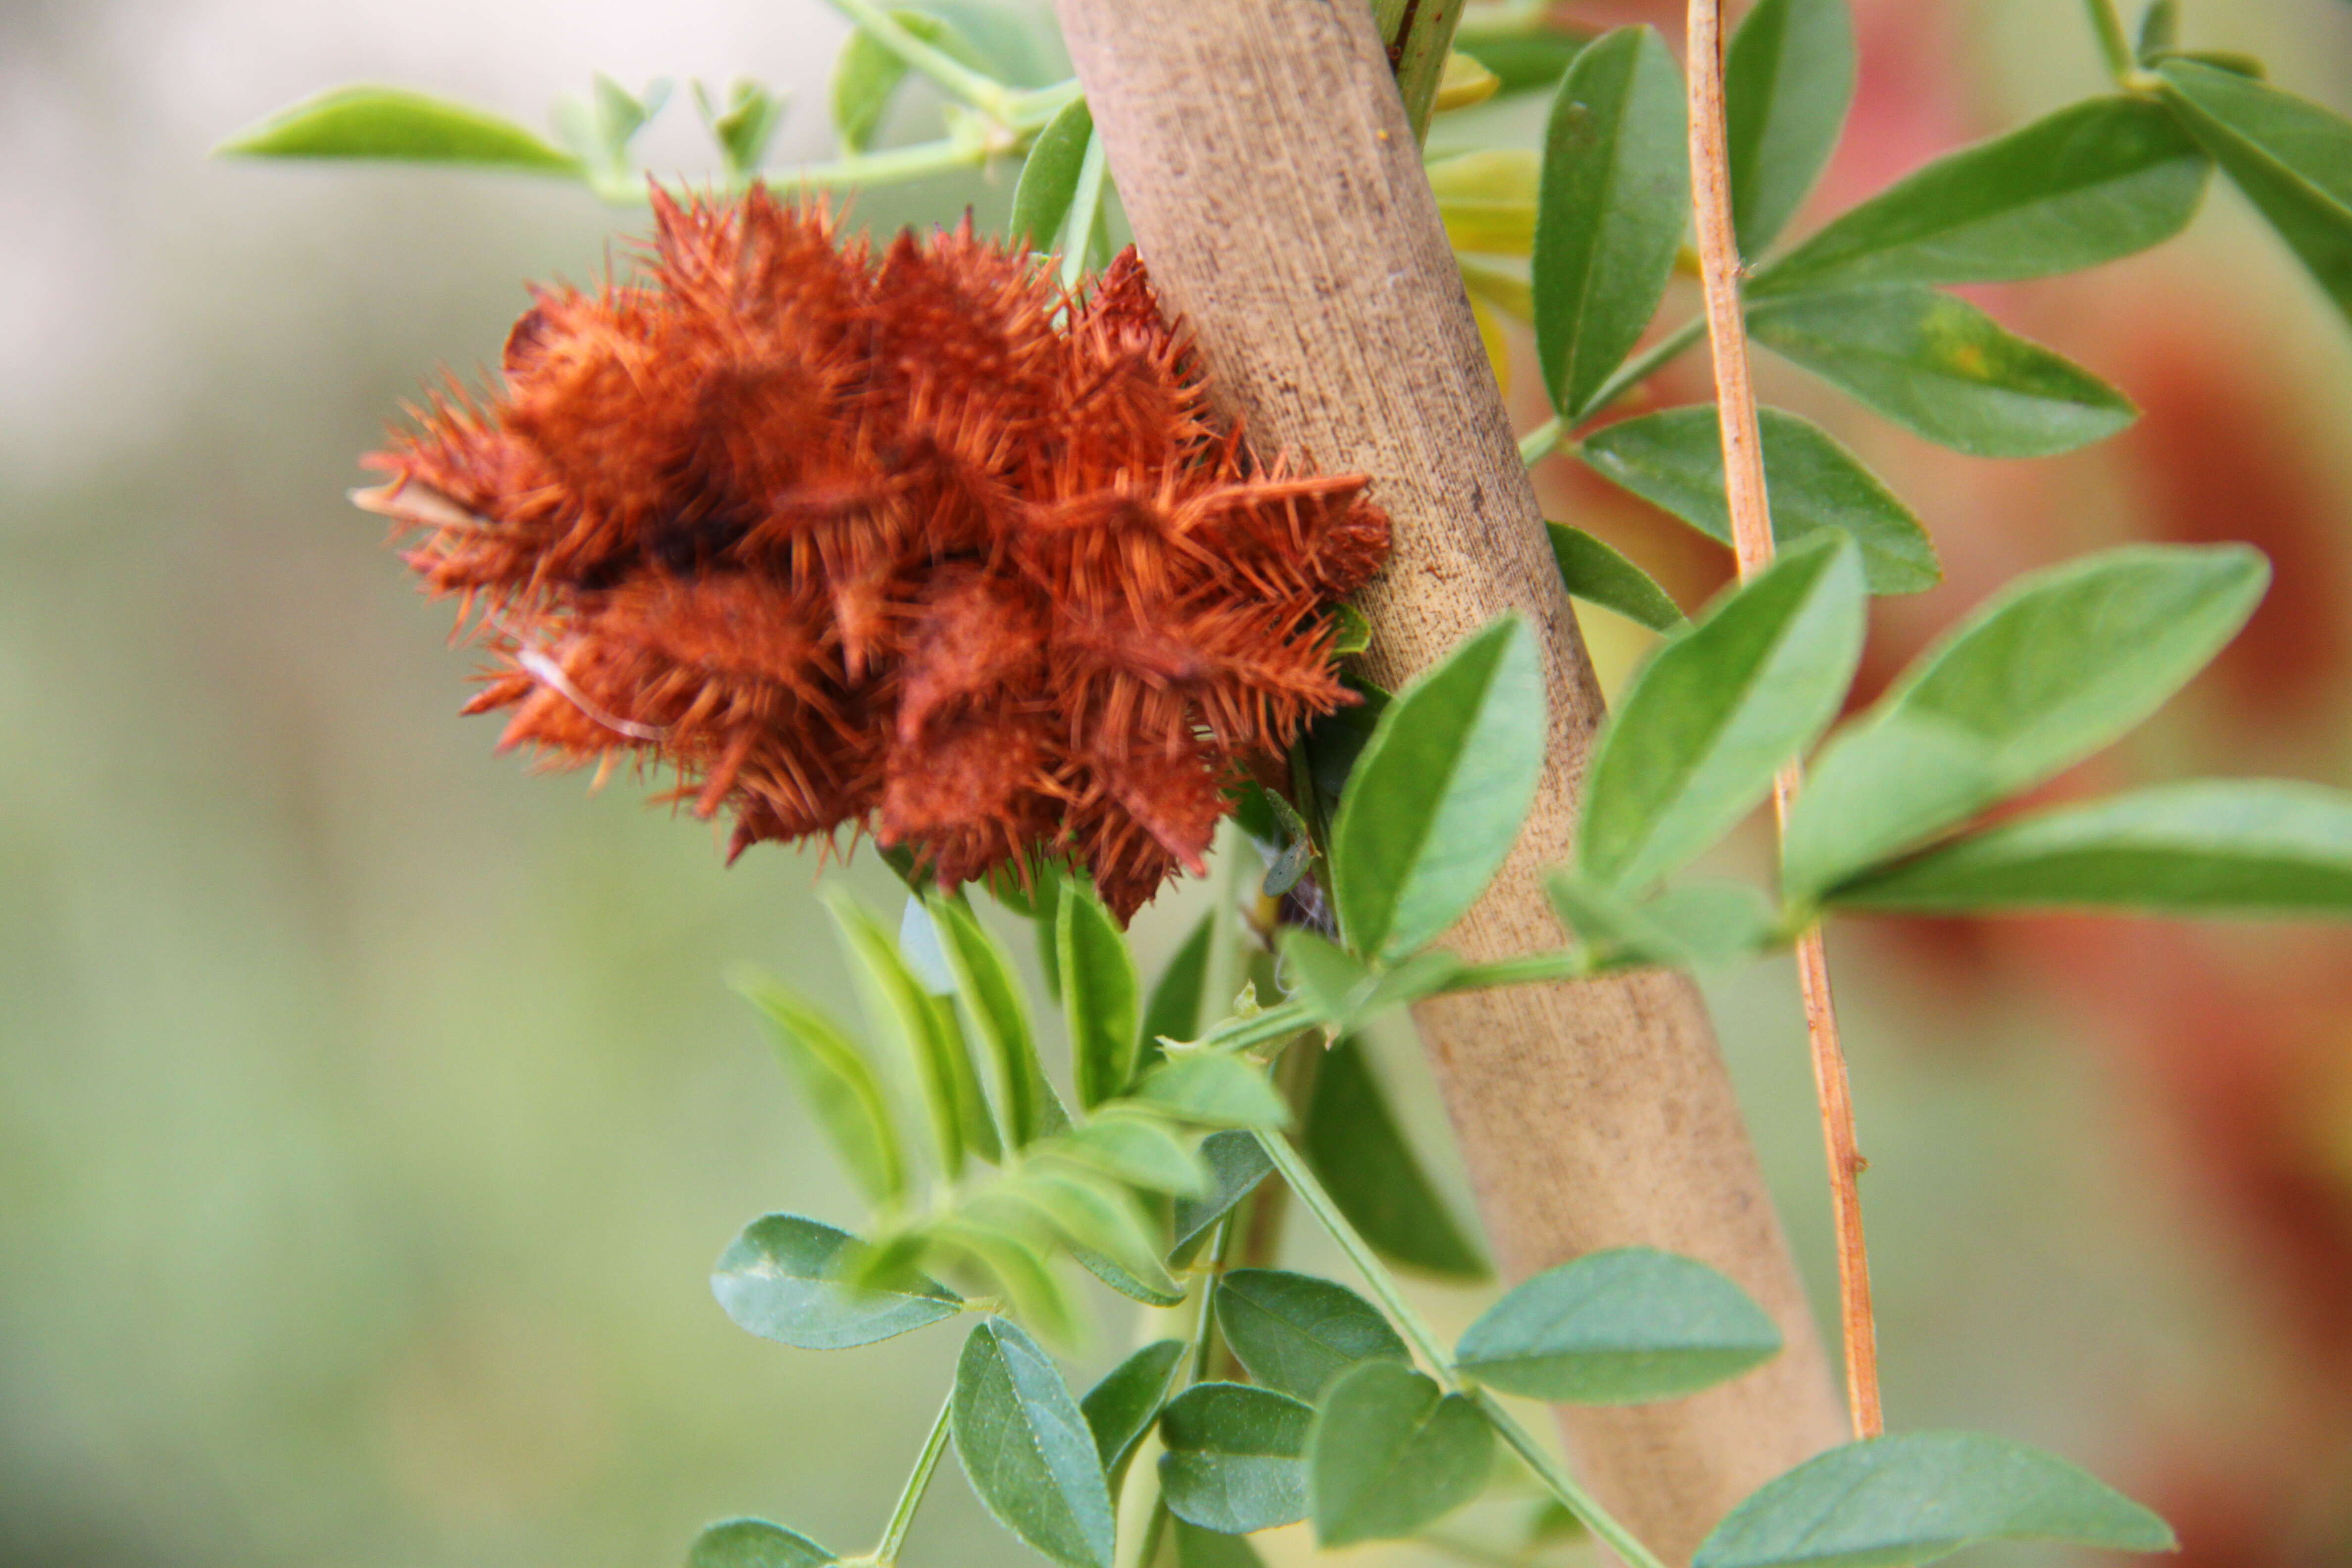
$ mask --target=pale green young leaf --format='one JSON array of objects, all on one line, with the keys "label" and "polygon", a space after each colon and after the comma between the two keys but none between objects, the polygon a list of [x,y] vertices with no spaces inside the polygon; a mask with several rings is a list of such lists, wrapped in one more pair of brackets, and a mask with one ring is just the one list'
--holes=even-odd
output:
[{"label": "pale green young leaf", "polygon": [[1485,1487],[1492,1461],[1493,1429],[1467,1396],[1444,1394],[1434,1381],[1401,1362],[1374,1359],[1345,1372],[1328,1389],[1310,1431],[1307,1458],[1311,1516],[1318,1542],[1327,1549],[1357,1542],[1407,1536],[1471,1500]]},{"label": "pale green young leaf", "polygon": [[1202,1158],[1193,1152],[1187,1142],[1153,1115],[1118,1115],[1114,1108],[1058,1137],[1036,1152],[1040,1159],[1065,1160],[1100,1172],[1139,1189],[1182,1197],[1196,1196],[1207,1192],[1208,1179]]},{"label": "pale green young leaf", "polygon": [[1640,567],[1606,542],[1582,530],[1555,522],[1547,524],[1562,582],[1570,595],[1615,612],[1652,630],[1672,631],[1685,624],[1685,616],[1672,597]]},{"label": "pale green young leaf", "polygon": [[1518,617],[1507,616],[1460,645],[1440,664],[1388,703],[1348,780],[1331,832],[1333,897],[1350,951],[1376,963],[1392,963],[1433,941],[1454,923],[1484,889],[1510,851],[1542,772],[1546,728],[1540,663],[1532,637]]},{"label": "pale green young leaf", "polygon": [[1781,258],[1759,270],[1748,287],[1750,299],[1824,289],[2020,279],[2082,269],[2137,252],[2173,236],[2188,224],[2201,200],[2211,163],[2165,106],[2147,99],[2116,95],[2076,103],[2015,131],[1937,160],[1844,214]]},{"label": "pale green young leaf", "polygon": [[[1942,580],[1936,550],[1916,514],[1832,437],[1811,422],[1778,409],[1763,408],[1758,416],[1774,537],[1785,548],[1828,528],[1849,533],[1861,552],[1865,581],[1874,595],[1924,591]],[[1670,409],[1611,424],[1577,443],[1575,454],[1605,478],[1727,545],[1732,540],[1717,411],[1712,404]]]},{"label": "pale green young leaf", "polygon": [[1555,873],[1547,886],[1562,923],[1580,936],[1604,966],[1654,965],[1705,970],[1759,954],[1781,941],[1780,924],[1759,893],[1744,884],[1707,880],[1695,881],[1666,889],[1645,901],[1634,902],[1565,871]]},{"label": "pale green young leaf", "polygon": [[1156,1421],[1173,1387],[1189,1347],[1180,1340],[1160,1340],[1140,1348],[1104,1376],[1081,1400],[1081,1410],[1093,1435],[1110,1492],[1116,1498],[1130,1460]]},{"label": "pale green young leaf", "polygon": [[2007,1439],[1972,1433],[1930,1432],[1879,1437],[1832,1449],[1780,1476],[1734,1508],[1699,1547],[1691,1568],[1883,1568],[1924,1564],[1973,1543],[1992,1541],[2041,1541],[2145,1553],[2176,1549],[2173,1534],[2161,1519],[2065,1460]]},{"label": "pale green young leaf", "polygon": [[1619,27],[1584,48],[1561,79],[1547,126],[1531,270],[1537,355],[1555,409],[1573,419],[1640,339],[1660,302],[1686,226],[1689,185],[1683,86],[1674,58],[1654,28]]},{"label": "pale green young leaf", "polygon": [[689,1551],[686,1568],[824,1568],[836,1561],[834,1554],[803,1535],[762,1520],[744,1518],[727,1521],[709,1526],[698,1534]]},{"label": "pale green young leaf", "polygon": [[877,1022],[887,1016],[895,1027],[914,1063],[943,1174],[952,1180],[961,1173],[967,1151],[992,1161],[1000,1155],[994,1127],[972,1063],[950,1008],[942,1008],[907,964],[894,940],[845,888],[834,884],[823,893]]},{"label": "pale green young leaf", "polygon": [[1339,1373],[1366,1359],[1411,1360],[1406,1346],[1377,1308],[1343,1286],[1317,1277],[1265,1268],[1242,1268],[1227,1272],[1217,1280],[1213,1304],[1218,1325],[1230,1347],[1255,1383],[1312,1404]]},{"label": "pale green young leaf", "polygon": [[1068,1027],[1076,1092],[1080,1104],[1087,1109],[1125,1092],[1138,1068],[1139,983],[1134,961],[1122,932],[1084,878],[1063,877],[1055,925],[1062,1001]]},{"label": "pale green young leaf", "polygon": [[763,163],[768,146],[782,120],[787,101],[753,80],[740,79],[733,83],[724,105],[714,100],[699,80],[692,85],[698,110],[721,154],[723,163],[729,175],[741,180],[755,174]]},{"label": "pale green young leaf", "polygon": [[2352,122],[2320,105],[2232,70],[2187,58],[2169,58],[2158,67],[2167,103],[2300,258],[2341,312],[2352,317]]},{"label": "pale green young leaf", "polygon": [[1801,902],[2036,784],[2111,742],[2168,699],[2234,636],[2263,592],[2269,570],[2259,553],[2244,546],[2149,546],[2114,549],[2021,577],[1924,654],[1881,700],[1826,746],[1790,818],[1782,852],[1784,896]]},{"label": "pale green young leaf", "polygon": [[1045,1075],[1021,988],[1009,954],[965,903],[933,893],[928,902],[947,965],[954,980],[956,994],[995,1067],[997,1089],[1009,1142],[1017,1149],[1066,1127],[1069,1119]]},{"label": "pale green young leaf", "polygon": [[909,1270],[894,1270],[872,1284],[851,1282],[863,1245],[845,1232],[802,1216],[777,1213],[752,1223],[720,1257],[712,1275],[712,1290],[730,1319],[753,1334],[801,1349],[846,1349],[894,1337],[958,1314],[961,1300],[942,1284]]},{"label": "pale green young leaf", "polygon": [[1835,717],[1860,655],[1866,598],[1858,552],[1843,533],[1832,533],[1792,549],[1748,584],[1719,597],[1687,631],[1665,642],[1639,672],[1605,723],[1595,746],[1577,839],[1577,865],[1583,879],[1601,888],[1636,895],[1703,852],[1767,795],[1776,771],[1811,744]]},{"label": "pale green young leaf", "polygon": [[1081,1257],[1080,1262],[1124,1294],[1163,1306],[1182,1299],[1183,1293],[1161,1266],[1152,1230],[1127,1189],[1093,1173],[1042,1163],[1023,1167],[1015,1184],[1023,1200],[1034,1205],[1079,1253],[1094,1255],[1111,1268],[1108,1275]]},{"label": "pale green young leaf", "polygon": [[2179,917],[2352,917],[2352,795],[2297,782],[2231,780],[2168,784],[2020,818],[1852,880],[1833,889],[1825,900],[1840,908],[1951,913],[2053,909],[2135,911]]},{"label": "pale green young leaf", "polygon": [[584,172],[580,161],[509,120],[464,105],[397,88],[360,84],[331,90],[293,105],[226,140],[214,150],[219,155],[275,158],[368,160],[428,163],[455,163],[544,174],[579,176]]},{"label": "pale green young leaf", "polygon": [[2006,331],[1973,305],[1929,288],[1906,286],[1798,295],[1758,303],[1747,318],[1752,337],[1923,437],[1968,455],[1989,458],[2048,456],[2079,448],[2128,426],[2138,412],[2125,395],[2048,349]]},{"label": "pale green young leaf", "polygon": [[1093,1434],[1055,1363],[1019,1327],[1002,1318],[991,1318],[974,1328],[959,1360],[950,1415],[956,1451],[974,1492],[999,1522],[1040,1552],[1068,1568],[1111,1568],[1116,1543],[1112,1502]]},{"label": "pale green young leaf", "polygon": [[1014,1315],[1034,1327],[1051,1342],[1066,1347],[1076,1343],[1082,1331],[1083,1313],[1077,1299],[1048,1261],[1049,1249],[1028,1215],[1012,1215],[1007,1223],[997,1223],[999,1217],[963,1213],[924,1226],[920,1236],[926,1246],[947,1251],[992,1278]]},{"label": "pale green young leaf", "polygon": [[1213,1226],[1262,1183],[1273,1167],[1253,1132],[1234,1131],[1213,1133],[1202,1142],[1199,1154],[1210,1175],[1206,1190],[1197,1197],[1181,1197],[1173,1206],[1171,1261],[1181,1266],[1207,1238]]},{"label": "pale green young leaf", "polygon": [[1738,1376],[1779,1352],[1781,1338],[1770,1319],[1737,1284],[1696,1260],[1645,1247],[1599,1251],[1538,1274],[1504,1296],[1463,1334],[1455,1353],[1462,1372],[1498,1390],[1542,1399],[1599,1405],[1643,1403],[1689,1394]]},{"label": "pale green young leaf", "polygon": [[1239,1056],[1204,1053],[1172,1058],[1148,1074],[1136,1088],[1133,1099],[1171,1117],[1200,1126],[1224,1129],[1274,1129],[1288,1125],[1289,1110],[1262,1068]]},{"label": "pale green young leaf", "polygon": [[1167,1405],[1160,1417],[1160,1433],[1164,1450],[1159,1462],[1162,1492],[1172,1514],[1201,1528],[1224,1534],[1244,1534],[1297,1521],[1307,1516],[1306,1447],[1315,1411],[1305,1403],[1270,1390],[1227,1383],[1204,1383],[1190,1388]]},{"label": "pale green young leaf", "polygon": [[1074,99],[1055,115],[1031,144],[1015,186],[1006,232],[1010,240],[1033,251],[1050,250],[1075,198],[1093,125],[1091,111],[1084,97]]},{"label": "pale green young leaf", "polygon": [[1761,256],[1804,202],[1838,142],[1857,82],[1857,61],[1848,0],[1759,0],[1737,28],[1727,51],[1724,74],[1725,113],[1734,225],[1741,253],[1751,260]]},{"label": "pale green young leaf", "polygon": [[1489,1273],[1486,1261],[1434,1186],[1394,1118],[1362,1043],[1345,1037],[1326,1053],[1317,1070],[1300,1135],[1302,1152],[1343,1214],[1374,1248],[1392,1263],[1444,1279],[1479,1280]]},{"label": "pale green young leaf", "polygon": [[883,1206],[898,1203],[906,1191],[906,1161],[884,1089],[868,1062],[845,1031],[797,992],[762,976],[747,975],[737,979],[737,989],[764,1014],[777,1055],[795,1081],[846,1169],[868,1200]]},{"label": "pale green young leaf", "polygon": [[[845,151],[855,154],[872,148],[885,110],[910,68],[897,53],[862,28],[853,31],[837,57],[829,86],[832,119]],[[982,61],[961,31],[944,18],[914,9],[891,8],[888,16],[915,38],[974,68],[985,68]]]}]

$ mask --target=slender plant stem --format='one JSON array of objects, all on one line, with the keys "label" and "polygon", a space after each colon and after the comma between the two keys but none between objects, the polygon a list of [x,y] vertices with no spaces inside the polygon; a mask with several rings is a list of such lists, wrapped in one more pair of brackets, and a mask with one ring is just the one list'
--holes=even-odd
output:
[{"label": "slender plant stem", "polygon": [[2104,59],[2112,76],[2120,83],[2129,82],[2137,75],[2137,58],[2114,0],[2084,0]]},{"label": "slender plant stem", "polygon": [[1572,419],[1559,415],[1530,430],[1519,442],[1522,462],[1531,466],[1559,447],[1573,426],[1580,426],[1607,408],[1700,341],[1706,334],[1706,320],[1703,315],[1677,327],[1642,353],[1627,361],[1597,390]]},{"label": "slender plant stem", "polygon": [[1255,1136],[1297,1200],[1322,1224],[1418,1354],[1448,1387],[1470,1398],[1506,1443],[1522,1457],[1562,1505],[1632,1568],[1664,1568],[1654,1554],[1597,1501],[1490,1392],[1460,1375],[1443,1342],[1402,1293],[1393,1275],[1339,1209],[1290,1140],[1279,1132],[1260,1130]]},{"label": "slender plant stem", "polygon": [[[1769,565],[1775,551],[1740,297],[1740,265],[1732,219],[1723,93],[1721,0],[1689,0],[1687,27],[1690,142],[1696,220],[1713,361],[1732,532],[1739,575],[1744,581]],[[1827,1154],[1838,1245],[1843,1334],[1850,1412],[1856,1437],[1876,1436],[1883,1429],[1873,1307],[1857,1179],[1864,1163],[1856,1146],[1850,1087],[1840,1042],[1821,925],[1816,921],[1797,941],[1797,956]],[[1776,814],[1782,832],[1801,782],[1801,765],[1792,762],[1775,780]]]},{"label": "slender plant stem", "polygon": [[921,1452],[870,1559],[880,1568],[889,1568],[895,1563],[946,1447],[953,1403],[953,1392],[942,1405]]},{"label": "slender plant stem", "polygon": [[929,77],[940,86],[1000,122],[1011,122],[1018,95],[1006,86],[913,35],[873,0],[828,0],[835,8],[914,69]]}]

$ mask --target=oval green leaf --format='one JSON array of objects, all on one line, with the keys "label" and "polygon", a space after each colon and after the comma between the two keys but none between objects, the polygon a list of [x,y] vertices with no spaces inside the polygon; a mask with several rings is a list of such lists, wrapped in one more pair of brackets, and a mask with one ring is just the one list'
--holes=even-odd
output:
[{"label": "oval green leaf", "polygon": [[1979,310],[1954,297],[1917,286],[1792,296],[1757,304],[1748,317],[1753,339],[1832,383],[1899,425],[1960,453],[1986,458],[2049,456],[2079,448],[2128,426],[2138,412],[2124,395],[2061,355],[2001,329]]},{"label": "oval green leaf", "polygon": [[692,1543],[686,1568],[822,1568],[835,1562],[835,1555],[805,1536],[762,1520],[745,1518],[722,1521],[706,1528]]},{"label": "oval green leaf", "polygon": [[1658,307],[1687,224],[1689,187],[1683,86],[1674,58],[1654,28],[1622,27],[1603,35],[1580,53],[1562,79],[1547,125],[1531,269],[1537,354],[1555,408],[1572,419],[1636,344]]},{"label": "oval green leaf", "polygon": [[2188,224],[2200,202],[2211,163],[2172,113],[2148,99],[2117,96],[2081,101],[2013,132],[1940,158],[1843,215],[1754,277],[1748,289],[1751,300],[1808,289],[2021,279],[2081,269],[2137,252],[2173,236]]},{"label": "oval green leaf", "polygon": [[2133,911],[2179,917],[2352,917],[2352,795],[2285,781],[2211,781],[2158,786],[2100,802],[2021,818],[1838,887],[1827,900],[1841,908],[1938,912],[2050,909]]},{"label": "oval green leaf", "polygon": [[1269,1390],[1227,1383],[1197,1384],[1166,1405],[1160,1416],[1160,1432],[1164,1451],[1159,1462],[1162,1491],[1172,1514],[1202,1529],[1226,1534],[1243,1534],[1295,1522],[1307,1516],[1305,1452],[1315,1411],[1300,1401]]},{"label": "oval green leaf", "polygon": [[932,894],[927,901],[958,996],[995,1065],[999,1097],[1010,1144],[1021,1148],[1067,1125],[1068,1118],[1045,1075],[1011,957],[966,903]]},{"label": "oval green leaf", "polygon": [[1081,1400],[1081,1411],[1093,1435],[1110,1493],[1115,1497],[1136,1450],[1151,1429],[1168,1398],[1189,1348],[1182,1341],[1162,1340],[1142,1347],[1105,1375]]},{"label": "oval green leaf", "polygon": [[2234,636],[2261,596],[2269,571],[2260,553],[2243,546],[2132,546],[2109,551],[2021,577],[1927,652],[1877,704],[1827,745],[1790,821],[1783,853],[1783,889],[1790,900],[1804,900],[2033,784],[2108,744],[2167,700]]},{"label": "oval green leaf", "polygon": [[1751,582],[1721,596],[1687,632],[1667,641],[1637,675],[1596,741],[1577,841],[1577,867],[1585,879],[1602,889],[1635,895],[1690,861],[1731,828],[1770,791],[1774,773],[1816,739],[1836,715],[1861,652],[1865,600],[1858,552],[1837,532],[1791,550]]},{"label": "oval green leaf", "polygon": [[[830,84],[830,107],[835,129],[846,152],[856,153],[870,150],[891,97],[907,76],[909,67],[895,51],[863,28],[854,30],[837,55]],[[966,65],[982,69],[982,61],[967,38],[944,18],[914,9],[891,8],[887,16],[910,35]]]},{"label": "oval green leaf", "polygon": [[949,1288],[908,1269],[867,1285],[849,1282],[863,1244],[845,1232],[803,1216],[775,1213],[752,1223],[720,1257],[712,1276],[712,1291],[730,1320],[753,1334],[800,1349],[837,1350],[879,1342],[954,1316],[962,1310],[961,1300]]},{"label": "oval green leaf", "polygon": [[1885,1568],[1927,1563],[1972,1543],[1998,1540],[2032,1540],[2140,1552],[2174,1550],[2176,1539],[2161,1519],[2063,1459],[2006,1439],[1969,1433],[1921,1433],[1875,1438],[1832,1449],[1770,1481],[1735,1508],[1700,1545],[1691,1568]]},{"label": "oval green leaf", "polygon": [[1078,1100],[1087,1110],[1127,1090],[1138,1066],[1139,979],[1124,936],[1085,878],[1064,877],[1055,919],[1056,964],[1071,1045],[1074,1082]]},{"label": "oval green leaf", "polygon": [[950,1415],[955,1447],[973,1490],[998,1521],[1029,1545],[1066,1568],[1112,1568],[1116,1531],[1111,1500],[1093,1432],[1054,1362],[1019,1327],[1000,1317],[976,1326],[959,1358]]},{"label": "oval green leaf", "polygon": [[1075,196],[1093,126],[1091,111],[1084,97],[1073,100],[1057,112],[1031,144],[1014,190],[1007,230],[1010,239],[1035,252],[1050,249],[1064,223]]},{"label": "oval green leaf", "polygon": [[1483,1414],[1464,1394],[1445,1394],[1434,1381],[1399,1362],[1373,1361],[1358,1365],[1332,1384],[1311,1428],[1307,1452],[1310,1512],[1318,1542],[1324,1547],[1410,1535],[1469,1500],[1483,1489],[1491,1468],[1493,1431]]},{"label": "oval green leaf", "polygon": [[1504,1296],[1465,1331],[1457,1346],[1456,1364],[1467,1376],[1506,1392],[1549,1400],[1597,1405],[1638,1404],[1690,1394],[1743,1373],[1779,1352],[1782,1339],[1771,1320],[1736,1283],[1697,1260],[1647,1247],[1627,1247],[1595,1253],[1536,1275]]},{"label": "oval green leaf", "polygon": [[1856,85],[1857,61],[1848,0],[1759,0],[1739,25],[1727,51],[1724,85],[1726,127],[1735,232],[1744,257],[1759,258],[1801,205],[1838,142]]},{"label": "oval green leaf", "polygon": [[465,105],[396,88],[360,85],[331,90],[296,104],[223,142],[214,151],[224,156],[366,160],[426,163],[455,163],[536,174],[577,176],[584,172],[580,162],[520,125]]},{"label": "oval green leaf", "polygon": [[1114,1110],[1058,1138],[1039,1152],[1039,1157],[1062,1160],[1101,1172],[1137,1188],[1182,1197],[1201,1195],[1208,1185],[1202,1162],[1183,1138],[1151,1114],[1118,1114]]},{"label": "oval green leaf", "polygon": [[1373,1247],[1392,1263],[1444,1279],[1480,1281],[1490,1273],[1486,1260],[1437,1191],[1391,1109],[1362,1042],[1348,1037],[1326,1053],[1317,1071],[1301,1132],[1302,1153],[1342,1213]]},{"label": "oval green leaf", "polygon": [[1196,1126],[1227,1129],[1282,1128],[1289,1123],[1289,1110],[1262,1068],[1239,1056],[1202,1053],[1172,1058],[1149,1074],[1138,1087],[1134,1098],[1142,1104]]},{"label": "oval green leaf", "polygon": [[[1845,531],[1860,548],[1866,584],[1873,594],[1911,593],[1935,586],[1942,578],[1936,551],[1917,516],[1826,431],[1793,414],[1765,407],[1759,417],[1774,538],[1787,547],[1828,528]],[[1576,445],[1576,455],[1601,475],[1727,545],[1732,541],[1717,410],[1708,405],[1664,410],[1606,426]]]},{"label": "oval green leaf", "polygon": [[1379,1359],[1409,1362],[1407,1347],[1378,1310],[1361,1297],[1331,1280],[1281,1270],[1246,1268],[1229,1271],[1217,1281],[1213,1302],[1217,1321],[1230,1347],[1255,1383],[1313,1404],[1334,1378],[1363,1360]]},{"label": "oval green leaf", "polygon": [[1591,533],[1554,521],[1547,525],[1564,586],[1571,595],[1618,613],[1654,631],[1673,631],[1686,622],[1679,605],[1658,584],[1632,561]]},{"label": "oval green leaf", "polygon": [[905,1194],[906,1161],[882,1085],[869,1064],[844,1030],[798,993],[766,977],[746,976],[737,982],[737,989],[766,1016],[776,1054],[808,1101],[839,1157],[866,1197],[878,1205],[894,1204]]},{"label": "oval green leaf", "polygon": [[1515,615],[1481,630],[1388,704],[1351,772],[1330,834],[1334,899],[1350,950],[1382,965],[1405,957],[1450,929],[1486,887],[1510,851],[1541,775],[1546,735],[1546,702],[1535,639]]}]

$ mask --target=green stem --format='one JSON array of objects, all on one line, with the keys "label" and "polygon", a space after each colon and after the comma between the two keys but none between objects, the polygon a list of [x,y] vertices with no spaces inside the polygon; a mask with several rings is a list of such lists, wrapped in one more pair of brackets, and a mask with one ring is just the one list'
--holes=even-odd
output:
[{"label": "green stem", "polygon": [[910,33],[890,15],[870,0],[828,0],[833,6],[915,70],[919,71],[949,91],[1001,123],[1012,122],[1017,95],[1004,84],[971,68]]},{"label": "green stem", "polygon": [[1706,328],[1703,316],[1685,323],[1626,363],[1596,391],[1574,417],[1578,425],[1591,418],[1705,338]]},{"label": "green stem", "polygon": [[2085,0],[2091,22],[2109,72],[2119,84],[2128,84],[2137,76],[2137,62],[2122,18],[2113,0]]},{"label": "green stem", "polygon": [[1099,131],[1090,131],[1073,198],[1066,221],[1064,249],[1058,277],[1064,289],[1075,289],[1085,272],[1105,188],[1107,154]]},{"label": "green stem", "polygon": [[1470,1398],[1507,1444],[1519,1454],[1563,1506],[1633,1568],[1664,1568],[1656,1556],[1592,1498],[1488,1391],[1464,1378],[1453,1364],[1444,1346],[1403,1295],[1394,1277],[1339,1208],[1293,1144],[1280,1133],[1262,1131],[1255,1134],[1269,1159],[1304,1206],[1314,1215],[1349,1259],[1410,1343],[1446,1385]]},{"label": "green stem", "polygon": [[880,1568],[892,1568],[946,1447],[953,1403],[952,1392],[940,1409],[919,1456],[870,1559]]},{"label": "green stem", "polygon": [[1565,421],[1556,415],[1528,432],[1518,443],[1520,458],[1524,466],[1532,467],[1558,448],[1566,432]]},{"label": "green stem", "polygon": [[823,189],[904,182],[983,165],[992,151],[985,143],[968,138],[949,138],[860,154],[790,170],[761,171],[756,177],[778,190],[798,188]]},{"label": "green stem", "polygon": [[1247,1049],[1300,1033],[1315,1023],[1314,1014],[1303,1002],[1286,1002],[1245,1017],[1230,1017],[1207,1033],[1199,1043],[1200,1048],[1231,1052]]},{"label": "green stem", "polygon": [[1600,969],[1589,949],[1572,948],[1526,955],[1468,966],[1456,973],[1442,989],[1448,993],[1505,985],[1554,983],[1589,978]]}]

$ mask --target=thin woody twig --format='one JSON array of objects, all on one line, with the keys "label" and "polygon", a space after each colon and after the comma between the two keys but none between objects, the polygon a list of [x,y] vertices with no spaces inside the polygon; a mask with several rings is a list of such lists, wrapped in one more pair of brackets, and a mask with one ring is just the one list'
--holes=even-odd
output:
[{"label": "thin woody twig", "polygon": [[[1730,520],[1739,577],[1745,581],[1771,563],[1774,545],[1739,290],[1741,266],[1733,226],[1723,89],[1722,0],[1689,0],[1686,27],[1690,142],[1696,225],[1714,369]],[[1856,1146],[1850,1083],[1840,1043],[1822,928],[1816,923],[1799,940],[1797,958],[1827,1154],[1837,1240],[1843,1329],[1849,1407],[1856,1437],[1876,1436],[1883,1429],[1870,1279],[1858,1189],[1864,1162]],[[1801,783],[1801,763],[1791,763],[1775,780],[1775,812],[1783,831]]]}]

